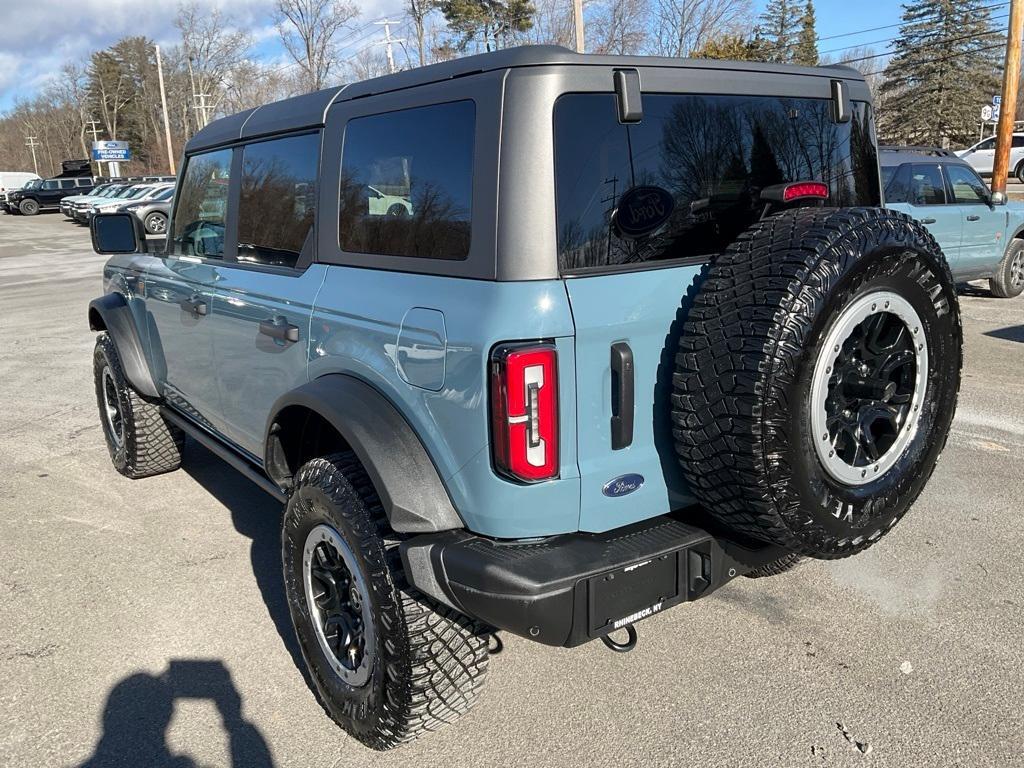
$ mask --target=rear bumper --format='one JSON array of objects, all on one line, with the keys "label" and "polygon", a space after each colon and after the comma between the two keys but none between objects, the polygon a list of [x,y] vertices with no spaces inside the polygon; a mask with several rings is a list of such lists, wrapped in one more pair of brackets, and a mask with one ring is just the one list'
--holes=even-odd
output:
[{"label": "rear bumper", "polygon": [[415,536],[400,545],[407,576],[417,589],[485,623],[551,646],[576,646],[684,602],[706,596],[739,575],[786,554],[776,547],[749,548],[716,536],[675,516],[663,516],[601,534],[566,534],[539,541],[502,542],[477,536],[462,530]]}]

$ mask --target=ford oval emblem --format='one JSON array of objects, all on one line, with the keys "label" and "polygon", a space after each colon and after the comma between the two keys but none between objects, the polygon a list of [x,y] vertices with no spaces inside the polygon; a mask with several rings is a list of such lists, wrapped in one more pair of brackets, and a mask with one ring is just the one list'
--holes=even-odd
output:
[{"label": "ford oval emblem", "polygon": [[627,495],[639,489],[643,484],[645,479],[641,474],[630,473],[614,478],[603,486],[602,492],[605,496],[612,497],[619,497]]},{"label": "ford oval emblem", "polygon": [[676,203],[670,192],[658,186],[636,186],[624,192],[613,215],[613,222],[621,237],[629,239],[635,239],[656,231],[670,218]]}]

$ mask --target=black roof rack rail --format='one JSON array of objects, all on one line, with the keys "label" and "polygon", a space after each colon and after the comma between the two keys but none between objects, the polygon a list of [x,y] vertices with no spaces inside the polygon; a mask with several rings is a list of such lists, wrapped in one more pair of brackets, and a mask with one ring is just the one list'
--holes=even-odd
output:
[{"label": "black roof rack rail", "polygon": [[940,157],[956,157],[955,152],[935,146],[917,145],[879,145],[879,151],[900,152],[925,154]]}]

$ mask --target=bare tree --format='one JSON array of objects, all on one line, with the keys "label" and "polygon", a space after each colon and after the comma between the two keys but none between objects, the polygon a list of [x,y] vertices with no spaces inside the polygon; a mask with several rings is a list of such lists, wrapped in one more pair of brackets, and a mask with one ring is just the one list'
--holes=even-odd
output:
[{"label": "bare tree", "polygon": [[413,23],[416,37],[419,65],[424,66],[427,62],[428,52],[426,48],[426,17],[437,7],[436,0],[407,0],[406,7],[407,13]]},{"label": "bare tree", "polygon": [[345,61],[348,78],[353,81],[359,81],[381,76],[388,73],[389,69],[385,54],[379,46],[371,45],[362,48]]},{"label": "bare tree", "polygon": [[337,68],[338,60],[334,39],[337,33],[348,26],[359,14],[358,8],[347,0],[276,0],[277,29],[285,48],[289,54],[302,69],[305,90],[314,91],[326,87],[331,70]]},{"label": "bare tree", "polygon": [[587,50],[594,53],[617,54],[637,54],[642,52],[648,35],[648,20],[649,8],[647,0],[602,0],[589,7],[590,15],[587,21]]},{"label": "bare tree", "polygon": [[751,0],[653,0],[652,21],[654,32],[651,48],[654,53],[667,56],[684,57],[702,46],[710,39],[729,34],[749,32],[752,16]]},{"label": "bare tree", "polygon": [[[215,112],[220,106],[225,81],[232,68],[245,59],[253,40],[247,32],[232,30],[231,20],[217,9],[211,11],[201,10],[193,0],[180,5],[175,23],[182,36],[182,47],[186,62],[192,98],[202,94],[206,105],[211,105]],[[197,121],[197,126],[202,127],[211,115],[202,114]],[[193,102],[192,106],[198,110],[198,104]]]}]

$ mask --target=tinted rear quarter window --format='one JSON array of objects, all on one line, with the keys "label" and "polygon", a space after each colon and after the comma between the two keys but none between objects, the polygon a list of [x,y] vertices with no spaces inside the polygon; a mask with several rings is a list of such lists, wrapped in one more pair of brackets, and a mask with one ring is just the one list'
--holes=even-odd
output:
[{"label": "tinted rear quarter window", "polygon": [[470,246],[475,120],[475,102],[466,100],[351,119],[346,126],[343,148],[340,191],[340,245],[345,252],[444,259],[465,259]]},{"label": "tinted rear quarter window", "polygon": [[[790,181],[817,180],[830,185],[830,206],[879,205],[880,193],[871,114],[866,104],[855,102],[853,120],[841,125],[832,121],[830,101],[823,99],[702,95],[644,94],[644,120],[627,126],[619,123],[613,94],[567,94],[557,101],[554,112],[557,216],[559,263],[561,271],[613,267],[711,255],[722,251],[763,214],[764,202],[758,197],[763,188]],[[624,193],[641,188],[658,188],[648,199],[667,209],[657,228],[647,233],[628,232],[614,220]]]},{"label": "tinted rear quarter window", "polygon": [[238,231],[238,261],[285,267],[295,266],[312,230],[315,214],[320,134],[305,134],[250,144],[243,148]]}]

